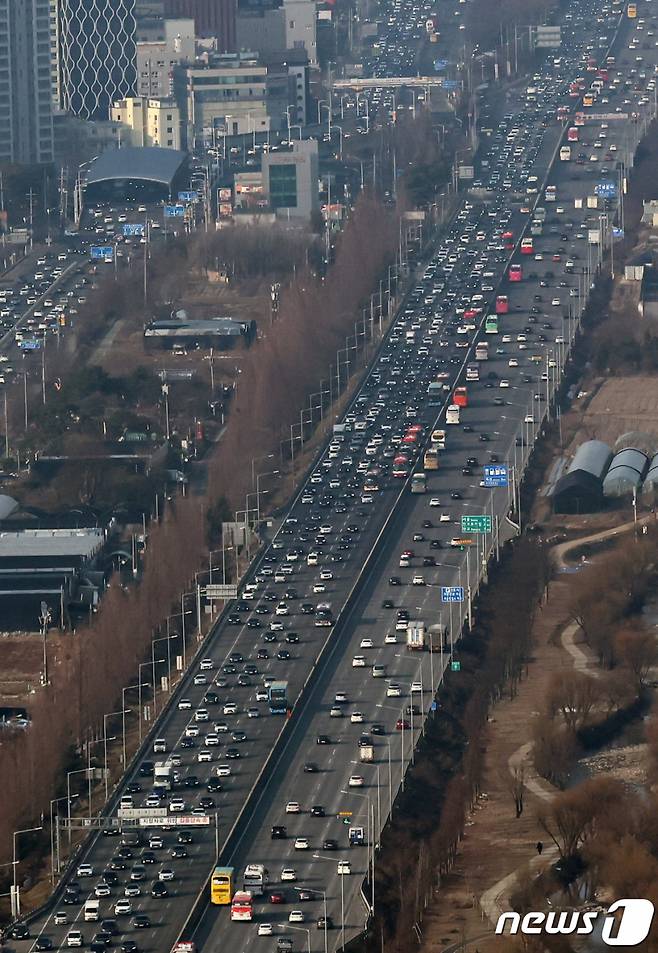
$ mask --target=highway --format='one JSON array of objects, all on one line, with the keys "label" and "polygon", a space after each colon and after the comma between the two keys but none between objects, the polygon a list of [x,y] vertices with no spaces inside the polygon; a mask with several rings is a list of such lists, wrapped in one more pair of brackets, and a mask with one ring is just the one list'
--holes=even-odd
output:
[{"label": "highway", "polygon": [[[605,163],[606,148],[597,149],[585,167],[558,161],[549,180],[557,189],[556,203],[541,203],[541,184],[563,132],[554,119],[557,105],[570,102],[564,88],[586,54],[588,36],[612,35],[613,24],[600,25],[587,15],[598,6],[583,0],[572,5],[574,17],[556,69],[551,60],[535,86],[542,86],[539,105],[529,102],[524,88],[491,139],[487,166],[479,173],[485,201],[467,201],[425,267],[344,420],[352,427],[327,447],[255,570],[252,591],[243,590],[204,648],[207,667],[197,660],[151,737],[162,737],[180,775],[175,792],[156,803],[174,815],[196,818],[192,844],[178,845],[176,828],[162,831],[162,845],[121,849],[118,837],[97,835],[81,860],[92,864],[92,874],[68,877],[81,885],[74,904],[57,903],[30,926],[31,939],[11,942],[16,951],[37,949],[37,935],[64,949],[69,930],[80,927],[87,947],[100,925],[82,922],[83,903],[110,869],[109,896],[101,898],[102,917],[114,919],[115,943],[155,952],[171,948],[220,846],[220,861],[234,864],[238,883],[246,862],[265,863],[275,889],[285,889],[286,904],[256,904],[257,923],[271,923],[277,935],[292,937],[297,948],[325,949],[325,934],[314,922],[326,904],[335,927],[326,933],[327,950],[336,948],[363,928],[365,911],[356,895],[367,866],[367,848],[347,848],[347,828],[335,815],[351,809],[354,823],[377,830],[384,824],[421,725],[420,715],[406,712],[410,703],[426,714],[458,636],[466,604],[442,611],[438,586],[461,585],[475,596],[482,564],[496,547],[496,532],[487,535],[482,547],[451,548],[451,537],[461,536],[460,515],[490,513],[502,539],[509,533],[510,489],[488,490],[480,485],[484,463],[504,463],[519,477],[544,413],[557,381],[590,284],[586,216],[600,213],[574,207],[573,198],[589,194]],[[459,425],[443,426],[448,437],[437,472],[429,472],[427,493],[412,496],[391,473],[406,446],[408,461],[397,469],[417,470],[415,455],[444,409],[427,398],[430,383],[445,382],[444,405],[451,393],[497,290],[508,294],[512,311],[500,317],[499,333],[488,335],[490,360],[480,362],[481,381],[469,383],[469,398]],[[326,643],[320,675],[293,715],[285,749],[259,792],[250,824],[238,826],[230,853],[221,850],[283,726],[284,717],[268,714],[263,678],[287,679],[293,704]],[[193,936],[200,948],[241,950],[262,942],[254,924],[230,923],[226,909],[208,908]],[[518,240],[535,201],[547,208],[546,222],[532,257],[515,255],[525,268],[524,281],[497,289],[512,252],[505,249],[501,233],[509,229]],[[413,618],[448,627],[445,641],[432,652],[408,653],[402,639],[390,641],[400,608]],[[163,757],[146,750],[115,795],[113,805],[132,788],[132,807],[144,807],[152,785],[143,762]],[[402,494],[384,542],[345,618],[333,627],[347,598],[398,496]],[[148,914],[149,924],[135,929],[131,915],[112,913],[142,858],[146,867],[133,882],[132,913]],[[358,740],[362,732],[373,734],[375,763],[358,763]],[[163,869],[174,871],[165,897],[152,897],[151,886]],[[630,163],[634,130],[599,140],[622,147]],[[644,99],[644,87],[631,93],[606,91],[611,112],[628,95]],[[316,899],[296,904],[294,887],[318,891]],[[297,935],[287,917],[301,907],[303,918]],[[297,880],[281,884],[282,867],[295,867]],[[271,840],[271,826],[284,824],[288,838]],[[350,859],[351,874],[338,876],[338,859]],[[404,444],[410,425],[421,428],[422,437]],[[467,333],[463,310],[478,311]],[[402,550],[413,550],[408,567],[399,566]],[[385,677],[372,678],[372,665],[385,665]],[[585,134],[588,142],[601,134],[592,122]],[[286,814],[286,804],[298,802],[301,813]],[[308,847],[294,848],[296,836],[308,838]],[[182,810],[170,811],[173,797],[182,798]],[[310,816],[313,805],[322,806],[325,816]],[[69,923],[54,923],[59,912],[66,912]],[[337,840],[338,851],[324,846],[328,838]],[[565,273],[568,259],[579,264]]]}]

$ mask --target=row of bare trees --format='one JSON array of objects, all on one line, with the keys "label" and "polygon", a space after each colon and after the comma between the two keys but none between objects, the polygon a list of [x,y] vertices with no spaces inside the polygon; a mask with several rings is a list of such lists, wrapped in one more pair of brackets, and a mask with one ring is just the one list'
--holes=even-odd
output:
[{"label": "row of bare trees", "polygon": [[[61,640],[63,648],[50,674],[50,684],[30,701],[31,729],[0,738],[0,775],[3,779],[3,795],[0,801],[0,860],[11,857],[12,833],[48,811],[50,799],[59,792],[68,757],[85,739],[101,733],[104,714],[117,709],[122,687],[134,683],[138,663],[149,656],[154,629],[175,605],[205,557],[206,512],[227,496],[235,506],[244,495],[250,474],[250,460],[265,448],[277,449],[280,430],[300,406],[334,356],[362,305],[394,253],[396,225],[393,216],[374,200],[363,197],[339,241],[334,267],[322,284],[304,272],[285,295],[280,318],[270,334],[259,339],[246,359],[240,385],[224,438],[209,462],[210,488],[207,497],[194,496],[171,505],[162,523],[150,527],[143,576],[138,586],[126,589],[114,584],[104,596],[97,618]],[[102,307],[103,321],[109,320],[107,307]]]},{"label": "row of bare trees", "polygon": [[[439,713],[429,725],[427,738],[415,768],[409,772],[405,794],[400,795],[399,810],[386,830],[382,858],[377,868],[377,892],[380,912],[373,933],[372,950],[378,949],[382,935],[391,953],[404,953],[417,949],[425,909],[443,877],[453,867],[470,811],[480,791],[483,776],[488,714],[493,703],[506,691],[514,694],[525,669],[530,651],[533,620],[548,581],[549,567],[544,548],[526,537],[518,541],[502,570],[496,574],[494,586],[484,593],[478,608],[476,628],[460,644],[461,672],[449,679],[442,692]],[[518,813],[522,811],[523,790],[514,791]]]}]

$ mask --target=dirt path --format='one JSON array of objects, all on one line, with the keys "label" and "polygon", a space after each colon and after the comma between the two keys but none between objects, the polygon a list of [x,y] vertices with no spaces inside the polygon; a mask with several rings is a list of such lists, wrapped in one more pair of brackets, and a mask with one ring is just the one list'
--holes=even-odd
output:
[{"label": "dirt path", "polygon": [[[520,684],[515,698],[502,701],[492,710],[489,742],[487,746],[484,791],[469,821],[456,866],[441,884],[434,909],[427,913],[423,926],[422,953],[502,953],[507,949],[504,938],[495,936],[493,928],[500,913],[509,909],[509,898],[518,882],[531,876],[556,859],[557,849],[548,844],[539,856],[535,845],[545,837],[536,819],[541,804],[553,796],[555,789],[536,774],[532,761],[530,727],[539,714],[539,706],[553,673],[565,667],[565,652],[576,669],[594,677],[599,677],[595,659],[582,639],[577,623],[565,622],[569,616],[570,576],[564,572],[568,551],[631,531],[635,523],[630,523],[557,545],[552,552],[557,574],[551,584],[548,598],[535,621],[534,652],[528,678]],[[510,784],[512,773],[522,766],[525,774],[524,810],[520,818],[516,818]],[[653,515],[637,523],[654,520]]]}]

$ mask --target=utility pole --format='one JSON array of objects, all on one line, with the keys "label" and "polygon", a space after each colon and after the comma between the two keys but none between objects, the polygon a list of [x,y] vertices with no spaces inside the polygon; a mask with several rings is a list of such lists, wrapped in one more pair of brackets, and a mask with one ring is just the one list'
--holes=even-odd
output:
[{"label": "utility pole", "polygon": [[9,437],[8,414],[8,409],[7,394],[5,389],[4,398],[4,417],[5,439],[5,458],[9,459]]}]

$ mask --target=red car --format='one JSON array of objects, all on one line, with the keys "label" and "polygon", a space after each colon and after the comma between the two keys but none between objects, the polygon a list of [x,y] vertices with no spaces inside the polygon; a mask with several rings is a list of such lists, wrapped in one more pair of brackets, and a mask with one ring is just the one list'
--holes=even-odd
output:
[{"label": "red car", "polygon": [[396,723],[396,730],[409,730],[411,726],[409,722],[405,719],[399,719]]},{"label": "red car", "polygon": [[280,891],[275,891],[269,894],[269,902],[272,904],[282,904],[286,902],[286,898],[284,893]]}]

